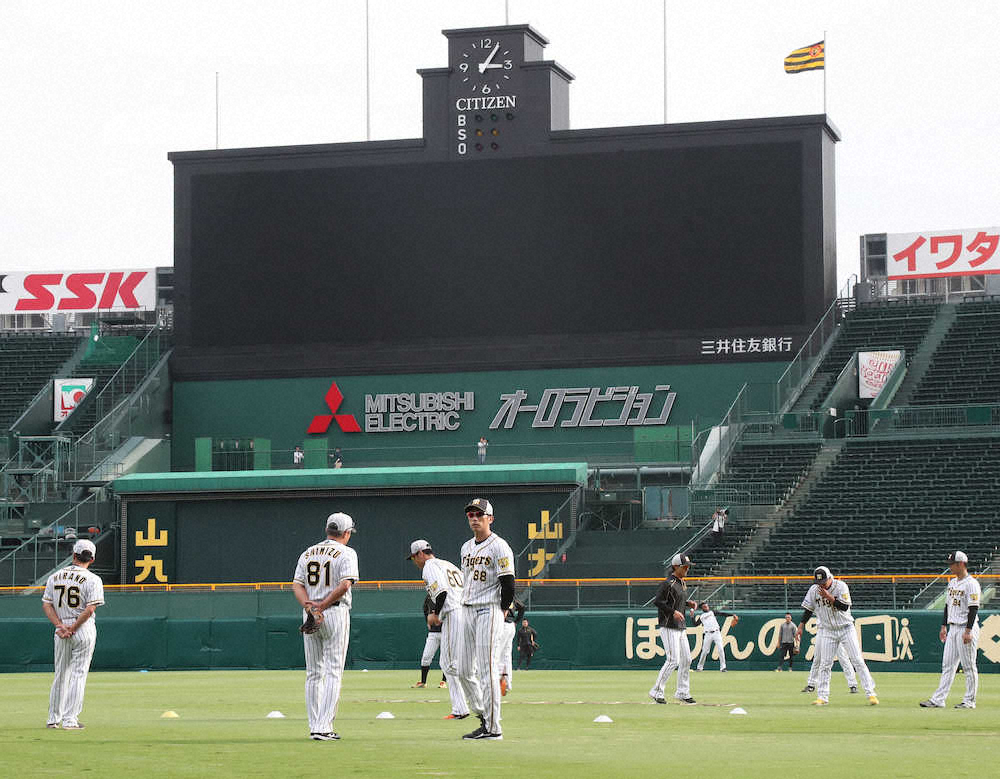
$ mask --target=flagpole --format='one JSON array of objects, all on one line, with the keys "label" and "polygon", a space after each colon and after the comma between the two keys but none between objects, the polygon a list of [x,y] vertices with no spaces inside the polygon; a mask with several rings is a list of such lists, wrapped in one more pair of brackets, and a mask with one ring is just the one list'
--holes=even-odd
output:
[{"label": "flagpole", "polygon": [[371,119],[370,96],[371,83],[370,76],[370,54],[369,31],[370,19],[369,4],[369,0],[365,0],[365,110],[366,132],[366,140],[371,140]]},{"label": "flagpole", "polygon": [[828,56],[827,35],[827,31],[824,29],[823,40],[824,57],[823,78],[823,109],[824,117],[827,113],[827,78]]},{"label": "flagpole", "polygon": [[216,70],[215,77],[215,99],[216,107],[215,115],[216,121],[215,144],[215,148],[219,150],[220,140],[220,99],[219,76],[219,72]]}]

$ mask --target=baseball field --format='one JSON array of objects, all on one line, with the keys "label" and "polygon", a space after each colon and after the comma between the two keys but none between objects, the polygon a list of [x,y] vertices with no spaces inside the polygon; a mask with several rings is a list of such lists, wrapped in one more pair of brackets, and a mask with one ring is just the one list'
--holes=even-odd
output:
[{"label": "baseball field", "polygon": [[[486,776],[637,777],[664,774],[680,777],[791,777],[817,773],[836,777],[995,776],[1000,755],[1000,706],[996,705],[999,677],[983,674],[977,710],[950,709],[960,699],[964,678],[958,675],[947,709],[925,711],[916,705],[936,687],[937,675],[909,673],[878,674],[879,707],[869,706],[863,694],[849,695],[840,673],[835,674],[829,708],[811,707],[812,695],[802,693],[806,672],[704,672],[691,675],[696,706],[655,705],[645,697],[654,675],[635,671],[534,671],[518,673],[504,705],[504,741],[467,742],[460,739],[476,722],[442,720],[449,710],[446,690],[437,688],[438,672],[432,671],[427,689],[412,689],[414,671],[347,671],[336,728],[343,740],[317,743],[306,738],[302,671],[135,672],[93,673],[89,678],[81,731],[46,730],[44,726],[50,673],[0,675],[0,762],[4,776],[198,777],[221,776]],[[612,718],[612,723],[594,723],[599,714]],[[271,711],[281,711],[286,717],[267,719]],[[382,712],[391,712],[394,719],[375,719]],[[746,710],[746,715],[730,714],[735,706]]]}]

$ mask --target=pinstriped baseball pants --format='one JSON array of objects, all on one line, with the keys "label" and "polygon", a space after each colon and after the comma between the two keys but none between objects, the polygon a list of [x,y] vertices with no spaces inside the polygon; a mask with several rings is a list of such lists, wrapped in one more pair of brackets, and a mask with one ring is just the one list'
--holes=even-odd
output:
[{"label": "pinstriped baseball pants", "polygon": [[[478,701],[481,708],[481,696],[478,689],[478,683],[474,675],[464,678],[459,674],[458,657],[462,630],[463,608],[460,606],[451,610],[443,619],[440,637],[440,653],[439,662],[442,670],[447,677],[449,694],[451,705],[451,713],[459,716],[468,714],[467,694],[470,700]],[[467,688],[470,692],[466,693]]]},{"label": "pinstriped baseball pants", "polygon": [[[845,647],[842,643],[838,648],[836,654],[836,658],[839,662],[849,688],[857,686],[857,677],[849,658]],[[814,656],[806,686],[811,686],[815,687],[818,677],[819,667],[817,659],[819,656],[818,646]]]},{"label": "pinstriped baseball pants", "polygon": [[815,639],[816,649],[814,660],[817,666],[817,697],[828,702],[833,663],[841,647],[846,648],[847,656],[867,696],[875,695],[875,683],[863,659],[856,630],[854,625],[849,625],[831,630],[820,629]]},{"label": "pinstriped baseball pants", "polygon": [[513,643],[516,632],[516,627],[514,623],[505,621],[502,630],[502,645],[500,674],[508,677],[508,688],[512,690],[513,666],[512,657],[513,647]]},{"label": "pinstriped baseball pants", "polygon": [[331,732],[337,712],[350,634],[350,609],[342,605],[328,608],[324,613],[324,620],[317,632],[303,635],[306,666],[305,697],[310,733]]},{"label": "pinstriped baseball pants", "polygon": [[501,733],[501,697],[499,685],[499,672],[503,647],[502,632],[505,617],[497,604],[485,606],[463,606],[464,613],[463,638],[460,642],[460,652],[458,660],[458,670],[461,677],[472,676],[478,679],[478,687],[482,697],[480,706],[470,695],[470,691],[466,689],[466,699],[472,712],[484,716],[486,730],[492,733]]},{"label": "pinstriped baseball pants", "polygon": [[965,644],[963,640],[965,625],[949,624],[943,651],[942,672],[939,686],[930,700],[940,706],[944,706],[959,664],[961,664],[966,677],[966,689],[962,701],[969,706],[975,707],[978,687],[978,670],[976,664],[980,631],[978,623],[973,627],[970,644]]},{"label": "pinstriped baseball pants", "polygon": [[86,681],[96,644],[97,631],[94,620],[90,619],[82,625],[74,635],[66,639],[54,636],[54,678],[50,693],[49,709],[47,722],[51,724],[76,725],[83,706]]},{"label": "pinstriped baseball pants", "polygon": [[665,652],[665,662],[661,668],[654,686],[650,691],[650,695],[655,698],[663,697],[666,683],[673,671],[677,670],[677,683],[675,697],[680,698],[690,698],[690,667],[691,663],[690,648],[685,631],[660,627],[659,631]]}]

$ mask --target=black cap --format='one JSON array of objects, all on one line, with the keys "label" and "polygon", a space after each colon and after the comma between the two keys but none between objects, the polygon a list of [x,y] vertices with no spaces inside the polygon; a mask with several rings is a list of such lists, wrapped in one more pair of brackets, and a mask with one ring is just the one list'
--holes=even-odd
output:
[{"label": "black cap", "polygon": [[826,566],[819,566],[814,571],[813,577],[815,583],[822,583],[833,577],[831,571]]}]

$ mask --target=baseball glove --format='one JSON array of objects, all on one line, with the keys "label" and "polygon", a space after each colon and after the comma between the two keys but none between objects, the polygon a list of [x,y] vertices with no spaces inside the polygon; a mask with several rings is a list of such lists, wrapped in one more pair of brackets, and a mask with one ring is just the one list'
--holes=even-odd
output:
[{"label": "baseball glove", "polygon": [[311,634],[316,632],[319,628],[322,621],[322,614],[314,608],[310,608],[307,613],[306,619],[299,629],[302,634]]}]

